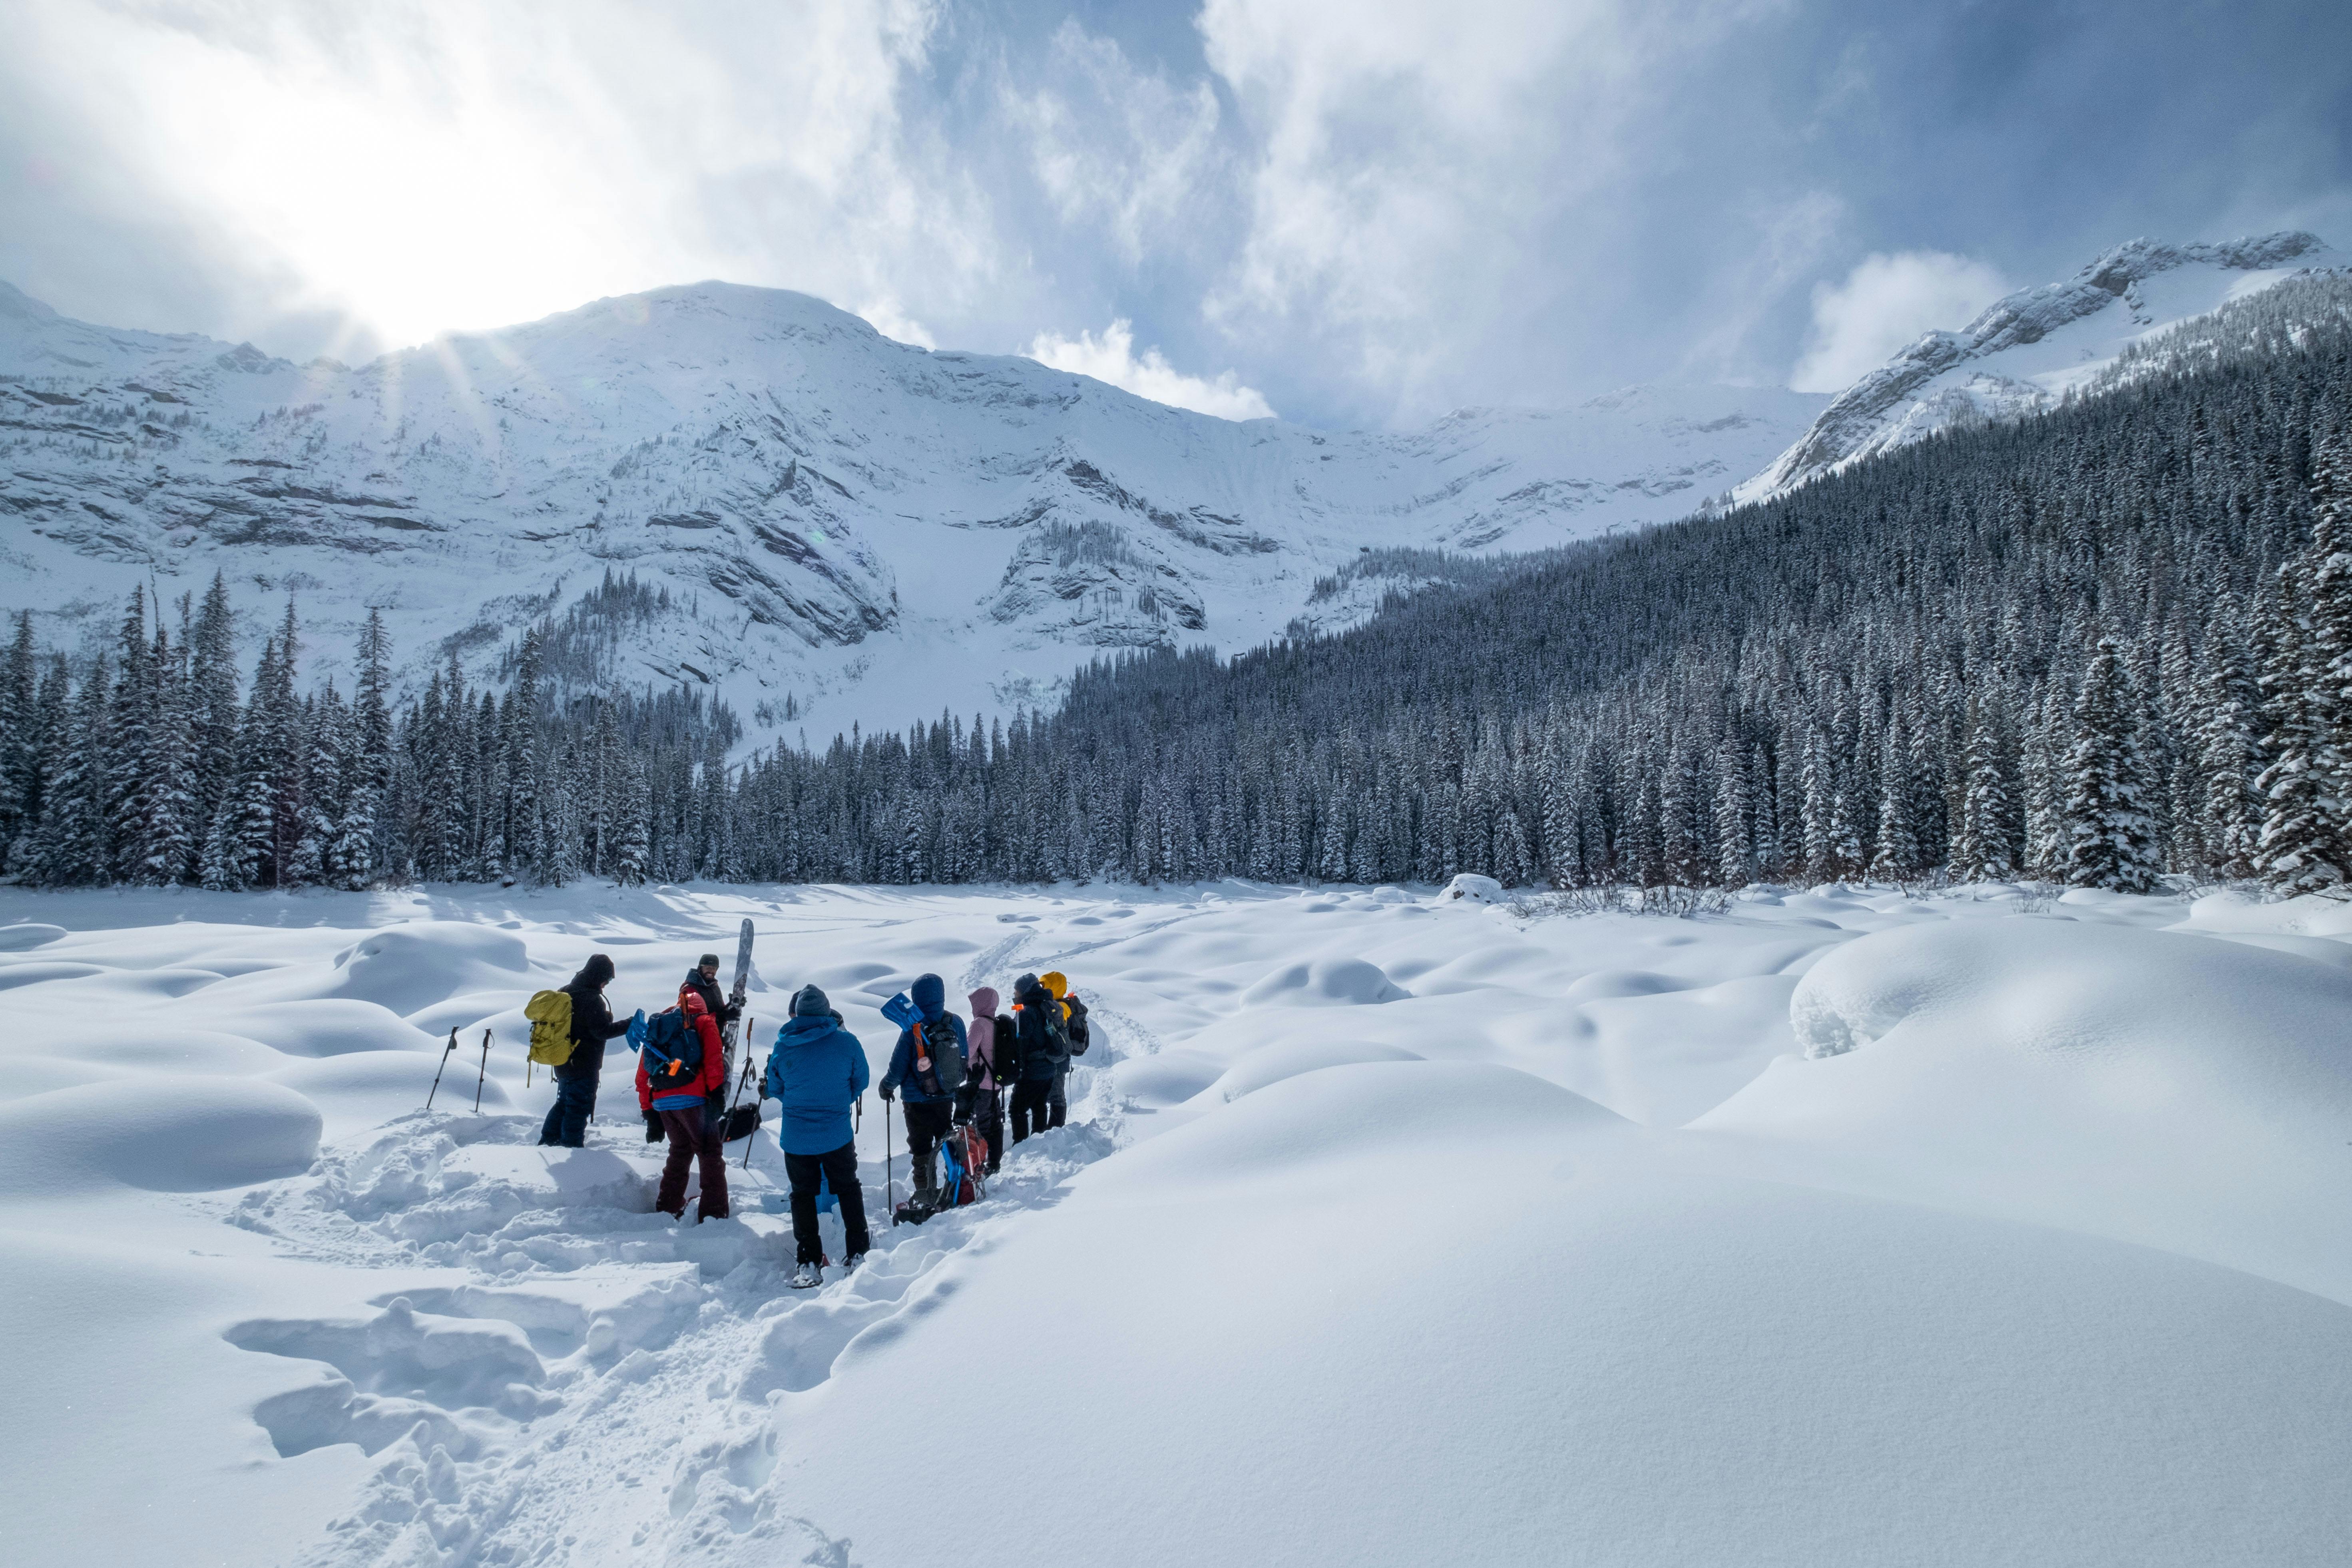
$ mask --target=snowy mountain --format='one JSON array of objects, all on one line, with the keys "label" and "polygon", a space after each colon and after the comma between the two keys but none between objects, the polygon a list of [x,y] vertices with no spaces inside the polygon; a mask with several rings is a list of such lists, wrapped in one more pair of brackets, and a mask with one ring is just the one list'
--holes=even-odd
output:
[{"label": "snowy mountain", "polygon": [[[257,628],[294,593],[310,629],[309,658],[338,662],[369,606],[383,609],[412,677],[439,657],[489,661],[529,620],[570,613],[599,653],[592,680],[701,679],[724,690],[759,735],[1048,701],[1071,669],[1104,650],[1201,640],[1236,649],[1276,634],[1309,605],[1318,578],[1389,549],[1528,550],[1686,513],[1785,446],[1822,405],[1817,396],[1759,389],[1637,387],[1567,410],[1462,410],[1412,434],[1326,433],[1273,420],[1237,424],[1166,406],[1025,359],[928,351],[887,340],[861,320],[797,293],[706,283],[607,300],[515,329],[446,338],[362,365],[295,364],[240,344],[86,325],[0,284],[0,500],[12,585],[0,605],[36,610],[52,643],[110,629],[132,585],[149,582],[167,602],[224,571]],[[1317,602],[1309,624],[1345,622],[1378,603],[1370,584],[1351,596]],[[597,594],[608,572],[629,573],[670,598]]]},{"label": "snowy mountain", "polygon": [[2290,232],[2221,244],[2165,245],[2143,238],[2116,247],[2067,280],[2017,291],[1995,302],[1960,331],[1930,331],[1835,398],[1801,438],[1734,493],[1739,501],[1761,500],[1879,452],[1909,444],[1958,421],[2016,416],[2046,409],[2089,384],[2130,344],[2296,276],[2340,266],[2344,258],[2309,233]]}]

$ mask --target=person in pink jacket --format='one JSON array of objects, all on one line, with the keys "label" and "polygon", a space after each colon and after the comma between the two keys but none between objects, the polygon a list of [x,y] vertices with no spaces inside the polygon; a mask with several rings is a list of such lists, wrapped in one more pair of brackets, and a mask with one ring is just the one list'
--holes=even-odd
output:
[{"label": "person in pink jacket", "polygon": [[1000,996],[993,988],[982,987],[970,992],[971,1020],[966,1031],[967,1067],[956,1120],[975,1122],[989,1149],[985,1173],[995,1174],[1001,1164],[1003,1139],[1003,1118],[997,1056],[1000,1035],[996,1012]]}]

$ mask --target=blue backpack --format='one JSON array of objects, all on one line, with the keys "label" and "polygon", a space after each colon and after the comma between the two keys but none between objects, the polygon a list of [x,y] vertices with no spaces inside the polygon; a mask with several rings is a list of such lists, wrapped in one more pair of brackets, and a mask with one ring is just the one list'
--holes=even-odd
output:
[{"label": "blue backpack", "polygon": [[688,1026],[684,1014],[674,1006],[648,1017],[642,1047],[642,1058],[653,1095],[684,1092],[698,1080],[703,1068],[703,1045],[699,1032]]}]

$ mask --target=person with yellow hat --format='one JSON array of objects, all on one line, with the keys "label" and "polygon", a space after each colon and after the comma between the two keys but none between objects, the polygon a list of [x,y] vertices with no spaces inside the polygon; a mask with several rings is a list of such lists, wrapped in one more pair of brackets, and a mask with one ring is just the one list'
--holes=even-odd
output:
[{"label": "person with yellow hat", "polygon": [[1037,974],[1024,973],[1014,983],[1014,1024],[1020,1075],[1012,1098],[1013,1142],[1017,1144],[1031,1135],[1062,1124],[1066,1110],[1063,1086],[1069,1061],[1069,1043],[1064,1025],[1064,1007]]},{"label": "person with yellow hat", "polygon": [[1049,972],[1040,976],[1040,982],[1060,1006],[1067,1047],[1048,1099],[1049,1127],[1063,1127],[1066,1119],[1066,1083],[1073,1058],[1085,1054],[1090,1043],[1087,1007],[1070,990],[1066,976],[1059,972]]}]

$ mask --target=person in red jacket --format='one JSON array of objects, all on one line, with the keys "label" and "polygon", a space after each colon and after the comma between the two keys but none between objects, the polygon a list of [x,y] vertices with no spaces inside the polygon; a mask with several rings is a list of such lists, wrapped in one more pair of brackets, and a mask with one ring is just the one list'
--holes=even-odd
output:
[{"label": "person in red jacket", "polygon": [[642,1051],[635,1079],[641,1109],[662,1121],[669,1150],[656,1195],[656,1210],[683,1218],[688,1163],[698,1163],[701,1176],[698,1219],[728,1218],[730,1209],[719,1128],[706,1128],[705,1097],[724,1088],[725,1070],[719,1026],[700,997],[688,989],[680,995],[685,1025],[701,1041],[701,1068],[683,1081],[654,1089]]}]

